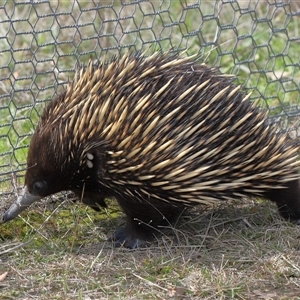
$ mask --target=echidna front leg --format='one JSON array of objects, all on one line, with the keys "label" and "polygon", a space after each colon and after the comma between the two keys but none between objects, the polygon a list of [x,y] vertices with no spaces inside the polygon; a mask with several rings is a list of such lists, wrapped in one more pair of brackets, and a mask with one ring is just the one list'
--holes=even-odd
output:
[{"label": "echidna front leg", "polygon": [[76,190],[74,189],[73,191],[77,196],[79,200],[79,201],[95,210],[96,211],[100,211],[100,209],[101,207],[106,208],[107,206],[105,202],[106,196],[98,193],[86,191],[84,191],[84,193],[80,190]]},{"label": "echidna front leg", "polygon": [[145,235],[143,231],[145,231],[143,229],[139,230],[137,226],[139,225],[134,225],[128,218],[126,225],[122,228],[117,229],[113,235],[108,239],[112,241],[113,241],[116,247],[120,247],[123,246],[127,248],[134,249],[145,245],[147,241],[147,240],[151,239],[151,235]]},{"label": "echidna front leg", "polygon": [[278,209],[281,216],[290,221],[300,225],[300,184],[299,180],[295,180],[287,183],[287,187],[283,189],[274,189],[273,191],[266,194],[266,198],[270,199],[272,201],[277,203]]},{"label": "echidna front leg", "polygon": [[168,225],[177,220],[185,209],[184,205],[179,205],[175,206],[170,203],[166,203],[163,201],[153,201],[154,205],[152,203],[150,199],[145,200],[142,202],[131,201],[131,199],[123,198],[119,199],[117,198],[119,204],[126,215],[127,219],[126,225],[115,232],[110,239],[114,241],[116,246],[123,246],[132,249],[145,245],[146,242],[154,238],[155,235],[159,234],[159,226]]}]

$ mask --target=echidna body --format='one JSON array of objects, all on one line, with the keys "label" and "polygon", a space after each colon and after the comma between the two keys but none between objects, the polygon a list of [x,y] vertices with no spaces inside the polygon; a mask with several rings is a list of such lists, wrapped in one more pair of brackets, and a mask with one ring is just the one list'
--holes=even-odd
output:
[{"label": "echidna body", "polygon": [[276,202],[283,217],[300,223],[300,193],[297,154],[298,149],[286,135],[277,133],[276,127],[269,124],[266,113],[251,103],[239,86],[234,86],[229,78],[189,57],[184,58],[179,55],[154,53],[148,57],[141,55],[126,55],[107,64],[90,65],[77,71],[74,80],[67,89],[47,106],[32,138],[28,155],[28,165],[23,193],[5,214],[4,221],[12,219],[33,202],[48,195],[64,190],[72,190],[88,205],[96,209],[100,206],[105,206],[105,197],[115,197],[127,216],[127,225],[114,234],[116,243],[135,248],[151,235],[151,229],[165,222],[175,220],[186,206],[201,204],[211,205],[217,201],[250,196],[264,197]]}]

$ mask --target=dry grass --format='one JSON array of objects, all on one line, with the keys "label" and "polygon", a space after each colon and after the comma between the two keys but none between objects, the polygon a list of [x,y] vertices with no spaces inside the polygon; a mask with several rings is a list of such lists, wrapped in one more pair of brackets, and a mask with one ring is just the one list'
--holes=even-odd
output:
[{"label": "dry grass", "polygon": [[8,272],[7,276],[0,284],[1,294],[0,299],[47,299],[51,295],[51,299],[299,299],[300,279],[300,237],[299,228],[283,221],[279,218],[274,207],[269,202],[233,204],[202,212],[199,207],[192,210],[180,220],[175,228],[165,228],[162,232],[148,247],[132,251],[122,248],[116,248],[105,239],[117,228],[119,212],[114,208],[100,214],[67,201],[58,205],[56,201],[46,205],[37,205],[20,220],[0,227],[0,236],[7,241],[0,246],[0,273]]}]

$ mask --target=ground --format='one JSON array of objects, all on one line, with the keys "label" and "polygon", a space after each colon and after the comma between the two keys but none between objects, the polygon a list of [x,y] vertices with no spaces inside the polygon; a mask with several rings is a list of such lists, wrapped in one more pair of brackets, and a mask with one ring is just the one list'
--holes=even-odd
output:
[{"label": "ground", "polygon": [[[246,201],[228,204],[209,210],[197,207],[188,211],[174,227],[164,228],[154,241],[144,248],[132,251],[124,248],[116,248],[106,239],[122,223],[122,214],[113,201],[109,202],[110,209],[97,213],[68,198],[72,197],[68,194],[54,197],[34,206],[19,218],[0,226],[0,299],[50,299],[91,299],[300,299],[300,235],[299,228],[282,220],[271,203],[263,201]],[[5,202],[12,202],[8,197]]]}]

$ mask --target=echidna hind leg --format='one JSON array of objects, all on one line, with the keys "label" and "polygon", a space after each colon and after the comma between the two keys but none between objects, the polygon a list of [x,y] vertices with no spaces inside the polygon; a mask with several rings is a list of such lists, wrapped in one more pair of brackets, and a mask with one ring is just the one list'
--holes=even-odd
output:
[{"label": "echidna hind leg", "polygon": [[285,219],[300,225],[300,184],[299,180],[295,180],[287,183],[287,188],[278,190],[279,189],[275,189],[271,192],[267,194],[267,198],[274,202],[278,203],[277,204],[280,215]]},{"label": "echidna hind leg", "polygon": [[116,246],[122,246],[133,249],[144,245],[160,233],[159,226],[164,226],[169,225],[176,221],[185,209],[183,205],[176,206],[166,205],[163,201],[159,203],[155,203],[155,207],[149,202],[138,203],[124,200],[119,198],[118,202],[126,215],[127,219],[126,225],[115,232],[110,239],[114,242]]}]

